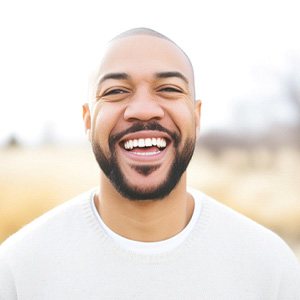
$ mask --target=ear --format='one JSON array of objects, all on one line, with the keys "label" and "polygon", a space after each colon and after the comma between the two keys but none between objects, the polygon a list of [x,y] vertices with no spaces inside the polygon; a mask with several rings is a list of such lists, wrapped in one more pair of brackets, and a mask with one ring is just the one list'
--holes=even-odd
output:
[{"label": "ear", "polygon": [[85,131],[88,136],[88,137],[90,141],[90,137],[91,121],[91,114],[90,109],[88,103],[85,103],[82,107],[82,115],[84,123]]},{"label": "ear", "polygon": [[202,101],[201,100],[197,100],[195,103],[194,110],[195,116],[196,128],[197,138],[198,138],[200,130],[200,126],[201,114]]}]

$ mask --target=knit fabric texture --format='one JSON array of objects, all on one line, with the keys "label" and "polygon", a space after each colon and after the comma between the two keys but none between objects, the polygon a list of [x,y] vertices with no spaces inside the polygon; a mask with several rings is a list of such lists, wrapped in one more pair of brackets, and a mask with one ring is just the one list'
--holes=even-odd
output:
[{"label": "knit fabric texture", "polygon": [[53,209],[37,219],[6,240],[0,247],[0,300],[20,299],[24,300],[109,299],[205,299],[240,300],[269,299],[295,300],[300,299],[300,269],[298,260],[283,240],[274,233],[200,192],[193,192],[194,201],[201,201],[201,213],[191,232],[179,246],[172,250],[157,254],[141,254],[123,248],[100,226],[90,201],[92,191],[89,191]]}]

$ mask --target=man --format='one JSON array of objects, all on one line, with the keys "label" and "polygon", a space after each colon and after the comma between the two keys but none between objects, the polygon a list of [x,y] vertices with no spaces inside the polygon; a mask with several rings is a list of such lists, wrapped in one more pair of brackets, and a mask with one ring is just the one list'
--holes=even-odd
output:
[{"label": "man", "polygon": [[201,193],[186,186],[186,169],[194,150],[199,125],[201,102],[195,100],[193,69],[188,57],[176,44],[157,32],[144,28],[127,31],[111,41],[101,63],[92,89],[93,99],[82,107],[85,127],[100,169],[100,187],[82,195],[54,209],[27,226],[3,243],[0,252],[0,299],[207,299],[300,299],[300,272],[297,260],[285,243],[273,233]]}]

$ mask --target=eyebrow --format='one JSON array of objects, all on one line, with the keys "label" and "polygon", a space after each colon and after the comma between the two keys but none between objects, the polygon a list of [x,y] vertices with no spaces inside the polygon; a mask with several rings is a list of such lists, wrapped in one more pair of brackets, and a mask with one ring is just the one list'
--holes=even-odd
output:
[{"label": "eyebrow", "polygon": [[165,78],[176,77],[181,79],[187,83],[187,84],[189,83],[187,78],[181,73],[176,71],[170,71],[166,72],[160,72],[155,74],[155,77],[161,79]]},{"label": "eyebrow", "polygon": [[[111,73],[105,74],[103,77],[102,76],[98,82],[98,86],[104,82],[105,81],[110,79],[119,80],[128,80],[131,78],[128,73],[122,72],[114,72],[116,73]],[[187,78],[181,73],[177,71],[167,71],[165,72],[161,72],[155,73],[155,78],[162,79],[167,78],[176,77],[181,79],[188,84],[189,83]]]},{"label": "eyebrow", "polygon": [[100,78],[99,82],[98,80],[98,85],[99,85],[106,80],[112,79],[119,80],[128,80],[130,77],[127,73],[121,72],[117,73],[109,73]]}]

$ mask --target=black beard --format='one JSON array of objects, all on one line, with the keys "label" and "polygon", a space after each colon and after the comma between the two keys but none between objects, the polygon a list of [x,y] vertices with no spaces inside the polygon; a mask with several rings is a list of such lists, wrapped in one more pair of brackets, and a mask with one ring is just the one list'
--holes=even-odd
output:
[{"label": "black beard", "polygon": [[[184,143],[183,149],[180,151],[178,150],[181,140],[180,136],[177,134],[169,131],[156,122],[151,122],[146,124],[142,123],[136,123],[128,129],[109,138],[109,144],[111,155],[106,157],[100,145],[92,140],[92,146],[95,157],[101,169],[119,193],[124,197],[128,199],[137,201],[142,200],[159,200],[167,196],[175,187],[179,181],[183,173],[185,172],[193,154],[195,146],[195,139],[187,139]],[[126,174],[123,174],[117,161],[115,148],[118,141],[126,134],[133,132],[141,131],[142,130],[156,130],[164,132],[167,132],[173,141],[175,156],[165,180],[162,183],[155,187],[147,188],[133,186],[128,183],[126,179]],[[145,166],[133,167],[140,175],[147,176],[153,172],[158,167],[145,165]]]}]

